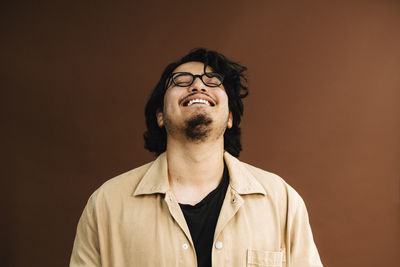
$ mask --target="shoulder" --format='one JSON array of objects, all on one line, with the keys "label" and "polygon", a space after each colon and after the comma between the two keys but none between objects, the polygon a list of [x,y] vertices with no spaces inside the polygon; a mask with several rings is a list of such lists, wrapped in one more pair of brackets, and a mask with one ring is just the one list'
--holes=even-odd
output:
[{"label": "shoulder", "polygon": [[244,162],[241,162],[243,167],[247,169],[252,175],[263,187],[269,191],[271,191],[267,189],[277,190],[279,191],[283,190],[287,190],[290,187],[283,178],[276,174],[262,169],[249,164]]},{"label": "shoulder", "polygon": [[287,204],[297,206],[298,204],[302,205],[303,201],[301,197],[296,190],[283,179],[283,178],[276,174],[262,169],[241,161],[239,162],[263,188],[271,199],[276,200],[282,202],[290,202]]},{"label": "shoulder", "polygon": [[253,177],[264,189],[266,193],[266,196],[280,211],[281,220],[291,222],[300,218],[306,217],[307,212],[305,202],[296,190],[291,186],[282,178],[276,174],[269,172],[253,166],[249,164],[241,162],[244,168],[246,168]]},{"label": "shoulder", "polygon": [[143,177],[147,172],[154,162],[154,161],[148,163],[128,171],[119,175],[108,180],[103,184],[92,194],[91,199],[95,202],[102,200],[109,200],[125,198],[131,196],[138,186]]}]

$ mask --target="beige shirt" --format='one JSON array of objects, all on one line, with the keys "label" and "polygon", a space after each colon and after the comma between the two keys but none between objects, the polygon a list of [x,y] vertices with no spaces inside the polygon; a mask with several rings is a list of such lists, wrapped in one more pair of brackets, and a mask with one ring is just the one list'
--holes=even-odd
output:
[{"label": "beige shirt", "polygon": [[[155,161],[130,171],[108,181],[99,188],[90,198],[79,221],[70,263],[70,267],[86,266],[121,267],[130,266],[147,267],[197,266],[196,254],[188,227],[179,205],[169,187],[166,153],[159,156]],[[212,253],[212,266],[242,267],[247,266],[285,266],[297,267],[322,266],[317,249],[314,243],[305,205],[300,196],[278,176],[246,164],[225,152],[224,159],[229,171],[230,181],[215,231]]]}]

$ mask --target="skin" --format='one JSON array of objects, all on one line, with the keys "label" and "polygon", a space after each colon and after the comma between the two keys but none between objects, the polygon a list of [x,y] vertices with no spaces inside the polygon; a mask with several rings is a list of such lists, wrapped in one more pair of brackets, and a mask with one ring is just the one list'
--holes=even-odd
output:
[{"label": "skin", "polygon": [[[179,87],[172,84],[167,90],[164,99],[164,107],[163,111],[156,114],[159,127],[166,127],[167,135],[167,157],[170,187],[178,202],[184,204],[189,204],[193,205],[199,202],[220,184],[224,167],[223,157],[224,149],[224,133],[227,128],[232,128],[232,114],[229,110],[228,103],[228,98],[225,89],[222,85],[218,87],[208,87],[197,77],[190,87]],[[207,136],[200,140],[190,140],[185,134],[186,122],[197,115],[202,114],[213,121],[207,126]],[[177,67],[173,72],[189,72],[193,74],[202,74],[204,70],[204,64],[199,62],[188,62]],[[183,106],[182,99],[194,93],[192,97],[206,99],[211,101],[216,105],[210,106],[203,104],[194,104],[190,106]],[[206,70],[208,73],[214,71],[208,66]]]}]

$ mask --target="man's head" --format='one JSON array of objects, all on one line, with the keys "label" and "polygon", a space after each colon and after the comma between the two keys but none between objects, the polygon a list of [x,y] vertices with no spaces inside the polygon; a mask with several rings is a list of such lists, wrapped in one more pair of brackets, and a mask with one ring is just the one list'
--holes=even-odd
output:
[{"label": "man's head", "polygon": [[[146,106],[145,111],[147,130],[144,135],[145,141],[145,146],[149,151],[154,152],[158,155],[166,150],[167,134],[171,134],[175,126],[181,123],[185,130],[187,137],[194,141],[206,138],[209,130],[208,125],[214,121],[226,120],[227,129],[221,129],[224,134],[224,149],[238,158],[241,148],[240,137],[241,133],[239,126],[243,110],[243,104],[242,100],[248,93],[248,89],[245,84],[247,80],[245,76],[246,67],[240,65],[227,59],[220,53],[203,49],[195,49],[179,60],[168,65],[161,76]],[[207,108],[214,109],[212,113],[208,112]],[[207,105],[200,105],[199,101]],[[185,110],[185,115],[180,111]],[[188,105],[192,105],[189,110]],[[177,101],[169,101],[175,99]]]}]

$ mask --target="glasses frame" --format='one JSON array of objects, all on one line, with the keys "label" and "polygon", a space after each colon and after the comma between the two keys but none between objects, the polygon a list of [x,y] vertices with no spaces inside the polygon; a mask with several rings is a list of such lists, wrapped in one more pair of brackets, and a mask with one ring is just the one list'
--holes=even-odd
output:
[{"label": "glasses frame", "polygon": [[[198,76],[203,83],[203,84],[209,87],[219,87],[222,83],[223,85],[224,76],[218,73],[214,72],[210,72],[197,75],[193,74],[189,72],[175,72],[170,74],[170,82],[172,79],[172,83],[177,86],[182,87],[190,87]],[[192,76],[192,80],[190,84],[184,85],[180,85],[175,82],[174,77],[177,74],[183,74],[190,75]],[[210,85],[206,83],[203,79],[204,75],[205,76],[209,78],[213,77],[217,77],[220,81],[220,84],[216,85]],[[211,76],[209,75],[212,74]]]}]

